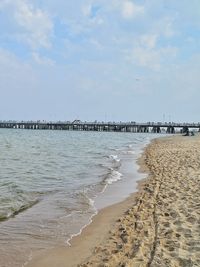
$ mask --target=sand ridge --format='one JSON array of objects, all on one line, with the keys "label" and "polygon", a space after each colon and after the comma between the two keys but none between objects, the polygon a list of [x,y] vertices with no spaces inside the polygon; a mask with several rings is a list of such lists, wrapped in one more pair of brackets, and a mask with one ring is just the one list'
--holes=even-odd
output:
[{"label": "sand ridge", "polygon": [[179,137],[181,136],[154,140],[148,147],[143,156],[143,161],[149,172],[149,178],[144,181],[140,192],[136,197],[131,208],[117,221],[115,226],[110,232],[108,236],[100,246],[94,248],[93,255],[86,262],[78,265],[82,267],[90,267],[92,266],[105,267],[173,267],[183,266],[181,267],[200,266],[200,162],[200,137]]}]

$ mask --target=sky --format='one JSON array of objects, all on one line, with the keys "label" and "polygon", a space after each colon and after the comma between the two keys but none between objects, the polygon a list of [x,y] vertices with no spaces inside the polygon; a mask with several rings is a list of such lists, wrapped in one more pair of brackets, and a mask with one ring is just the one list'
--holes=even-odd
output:
[{"label": "sky", "polygon": [[83,121],[129,121],[146,122],[151,121],[200,122],[200,4],[200,0],[74,0],[0,0],[0,94],[1,98],[0,111],[0,120],[50,120],[50,121],[79,119]]}]

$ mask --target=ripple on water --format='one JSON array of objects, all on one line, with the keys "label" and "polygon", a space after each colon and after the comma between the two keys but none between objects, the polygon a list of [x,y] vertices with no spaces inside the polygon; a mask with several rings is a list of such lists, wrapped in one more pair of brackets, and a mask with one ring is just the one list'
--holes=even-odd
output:
[{"label": "ripple on water", "polygon": [[[0,251],[0,266],[11,267],[21,267],[22,263],[26,261],[32,252],[53,247],[57,245],[64,244],[75,234],[80,233],[81,229],[91,221],[91,217],[96,213],[95,205],[97,197],[101,195],[103,200],[105,187],[112,188],[115,184],[119,183],[120,187],[114,187],[113,193],[118,192],[119,196],[123,190],[122,185],[126,183],[125,161],[130,160],[134,161],[135,156],[146,141],[146,135],[109,133],[103,133],[87,132],[87,133],[64,131],[34,131],[11,129],[0,129],[0,149],[1,147],[0,160],[1,169],[0,176],[0,238],[1,242]],[[136,154],[123,154],[123,151],[134,151]],[[109,198],[106,197],[107,205],[109,205]]]}]

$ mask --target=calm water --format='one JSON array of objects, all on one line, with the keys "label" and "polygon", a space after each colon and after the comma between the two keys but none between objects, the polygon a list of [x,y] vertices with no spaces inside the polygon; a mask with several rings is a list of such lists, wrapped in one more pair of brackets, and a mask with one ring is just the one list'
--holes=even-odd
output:
[{"label": "calm water", "polygon": [[90,222],[93,215],[101,208],[107,206],[123,199],[136,190],[136,181],[143,176],[137,173],[136,160],[142,149],[156,135],[150,134],[116,133],[59,131],[44,131],[5,129],[0,129],[0,228],[0,267],[16,267],[21,266],[32,257],[32,252],[69,243],[72,236],[80,232],[82,228]]}]

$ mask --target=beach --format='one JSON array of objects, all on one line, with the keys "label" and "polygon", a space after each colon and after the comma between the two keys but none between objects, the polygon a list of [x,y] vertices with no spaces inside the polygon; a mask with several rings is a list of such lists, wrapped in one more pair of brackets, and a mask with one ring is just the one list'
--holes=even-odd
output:
[{"label": "beach", "polygon": [[137,160],[145,146],[154,138],[159,135],[137,134],[128,133],[124,134],[119,133],[64,131],[32,131],[16,129],[0,129],[0,145],[1,151],[0,160],[1,164],[0,187],[0,267],[20,267],[34,258],[35,254],[42,253],[51,249],[63,246],[65,252],[72,240],[91,224],[97,214],[104,208],[123,201],[133,192],[137,192],[137,179],[143,179],[147,175],[138,172]]},{"label": "beach", "polygon": [[146,149],[139,161],[141,171],[148,173],[148,178],[139,183],[139,192],[132,195],[125,201],[102,210],[94,219],[92,224],[84,229],[81,235],[74,238],[70,248],[62,248],[54,249],[36,257],[28,266],[32,267],[59,266],[79,266],[83,267],[96,266],[108,267],[121,266],[135,266],[139,267],[148,266],[200,266],[200,239],[199,235],[200,225],[200,198],[199,194],[200,186],[200,140],[199,136],[191,137],[173,136],[154,140]]}]

